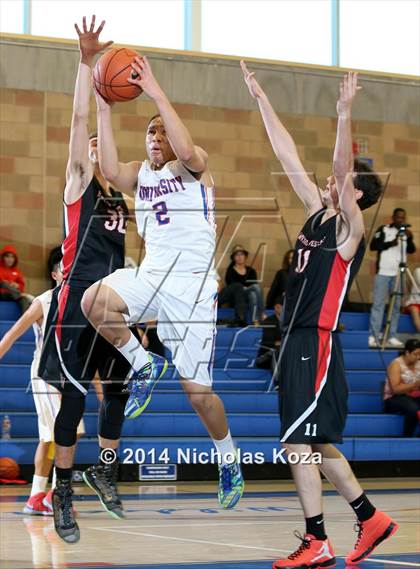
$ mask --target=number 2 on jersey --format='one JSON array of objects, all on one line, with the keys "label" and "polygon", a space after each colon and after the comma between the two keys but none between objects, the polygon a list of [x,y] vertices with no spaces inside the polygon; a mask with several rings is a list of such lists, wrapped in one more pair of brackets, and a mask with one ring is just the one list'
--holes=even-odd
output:
[{"label": "number 2 on jersey", "polygon": [[152,207],[156,212],[155,216],[157,221],[159,225],[164,225],[169,223],[171,218],[167,217],[168,210],[166,204],[163,200],[162,202],[155,203]]}]

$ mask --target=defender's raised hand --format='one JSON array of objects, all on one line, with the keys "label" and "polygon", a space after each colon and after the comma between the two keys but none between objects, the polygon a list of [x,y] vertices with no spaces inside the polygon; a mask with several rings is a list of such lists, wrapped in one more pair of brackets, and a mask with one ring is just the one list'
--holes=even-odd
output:
[{"label": "defender's raised hand", "polygon": [[265,93],[255,78],[255,73],[249,71],[244,61],[241,59],[240,63],[244,78],[246,84],[252,97],[256,99],[260,97]]},{"label": "defender's raised hand", "polygon": [[97,30],[94,30],[95,26],[96,16],[93,14],[90,25],[89,30],[87,28],[86,17],[83,17],[82,24],[82,32],[76,23],[74,25],[79,38],[79,46],[81,57],[81,62],[91,66],[94,56],[101,52],[114,43],[110,41],[103,43],[99,42],[99,36],[106,22],[103,20]]},{"label": "defender's raised hand", "polygon": [[132,67],[132,77],[128,78],[128,82],[141,87],[141,88],[148,96],[154,100],[164,95],[164,94],[159,84],[154,76],[150,65],[146,56],[136,57],[131,65]]},{"label": "defender's raised hand", "polygon": [[344,76],[343,80],[340,84],[339,93],[339,98],[337,104],[337,113],[342,116],[350,114],[353,101],[358,91],[362,89],[362,87],[358,85],[358,73],[354,72],[349,72]]}]

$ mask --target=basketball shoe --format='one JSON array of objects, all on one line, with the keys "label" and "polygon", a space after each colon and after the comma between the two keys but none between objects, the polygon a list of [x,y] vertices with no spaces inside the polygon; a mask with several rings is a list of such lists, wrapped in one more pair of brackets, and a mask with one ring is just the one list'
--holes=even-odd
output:
[{"label": "basketball shoe", "polygon": [[294,568],[311,569],[336,567],[336,559],[330,542],[328,538],[324,540],[317,540],[312,534],[306,534],[303,538],[297,531],[293,534],[299,538],[302,542],[298,549],[285,559],[280,559],[274,562],[272,566],[273,569],[285,569]]},{"label": "basketball shoe", "polygon": [[233,463],[224,465],[219,463],[219,484],[218,497],[220,505],[225,509],[232,509],[237,503],[243,494],[244,488],[244,480],[242,474],[240,465],[237,456]]},{"label": "basketball shoe", "polygon": [[80,531],[77,523],[74,518],[74,514],[72,504],[73,491],[71,485],[71,480],[57,479],[57,483],[53,493],[52,499],[54,520],[55,529],[60,538],[69,543],[77,543],[80,539]]},{"label": "basketball shoe", "polygon": [[125,407],[125,417],[129,419],[133,419],[142,413],[146,408],[150,402],[154,388],[165,373],[168,367],[168,363],[166,359],[153,353],[148,353],[149,362],[136,372],[133,372],[128,383],[127,388],[130,394]]},{"label": "basketball shoe", "polygon": [[117,487],[118,463],[104,465],[100,464],[90,466],[82,475],[84,482],[97,494],[104,509],[113,517],[117,519],[124,518],[123,506],[117,491]]},{"label": "basketball shoe", "polygon": [[346,559],[346,565],[358,565],[362,560],[367,558],[379,544],[394,534],[398,528],[398,524],[391,519],[388,515],[383,512],[376,510],[374,515],[369,519],[365,521],[356,523],[356,531],[358,531],[358,537],[354,549],[348,555]]},{"label": "basketball shoe", "polygon": [[52,516],[53,512],[52,511],[52,507],[49,507],[43,503],[46,496],[46,492],[39,492],[29,498],[23,509],[23,513],[30,515],[43,515]]},{"label": "basketball shoe", "polygon": [[53,489],[50,489],[43,499],[43,505],[51,509],[52,511],[52,503]]}]

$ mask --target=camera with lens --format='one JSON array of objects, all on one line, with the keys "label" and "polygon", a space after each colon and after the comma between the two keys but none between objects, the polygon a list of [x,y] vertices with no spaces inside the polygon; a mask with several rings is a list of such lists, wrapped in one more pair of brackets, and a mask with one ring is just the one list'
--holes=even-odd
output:
[{"label": "camera with lens", "polygon": [[409,224],[404,224],[398,227],[398,231],[397,236],[402,236],[406,234],[407,227],[408,228],[412,226]]}]

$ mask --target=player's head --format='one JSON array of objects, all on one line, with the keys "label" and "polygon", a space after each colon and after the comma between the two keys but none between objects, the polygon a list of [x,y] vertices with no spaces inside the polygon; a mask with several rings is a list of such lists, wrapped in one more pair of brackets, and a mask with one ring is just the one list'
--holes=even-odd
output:
[{"label": "player's head", "polygon": [[396,227],[400,227],[405,224],[406,220],[406,212],[407,211],[402,208],[397,208],[393,210],[392,218],[393,222]]},{"label": "player's head", "polygon": [[[362,211],[367,209],[376,203],[379,199],[383,189],[382,184],[379,178],[367,164],[355,159],[353,171],[353,182],[357,203]],[[334,175],[330,175],[327,179],[326,189],[322,194],[322,199],[324,206],[338,209],[339,205],[339,198],[337,190],[336,181]]]},{"label": "player's head", "polygon": [[60,262],[58,260],[53,266],[51,272],[51,278],[55,281],[57,285],[61,285],[63,278],[63,274],[61,270]]},{"label": "player's head", "polygon": [[89,134],[89,158],[91,162],[95,165],[99,162],[98,156],[97,143],[97,132],[95,131]]},{"label": "player's head", "polygon": [[420,340],[412,338],[406,341],[403,351],[403,354],[408,364],[415,364],[420,358]]},{"label": "player's head", "polygon": [[248,257],[248,251],[241,245],[236,245],[233,249],[230,257],[231,261],[231,264],[241,265],[245,265],[246,261]]},{"label": "player's head", "polygon": [[376,204],[381,196],[383,190],[383,186],[381,181],[377,174],[366,163],[356,159],[354,162],[354,178],[353,182],[356,192],[361,192],[361,196],[357,198],[357,203],[362,211]]},{"label": "player's head", "polygon": [[57,285],[61,284],[63,279],[63,275],[61,270],[61,266],[62,254],[61,247],[55,247],[50,253],[48,261],[48,270],[50,274],[51,278]]},{"label": "player's head", "polygon": [[156,166],[160,168],[169,161],[176,159],[176,156],[171,146],[167,136],[163,121],[160,115],[155,115],[149,121],[146,133],[146,149],[149,160]]}]

